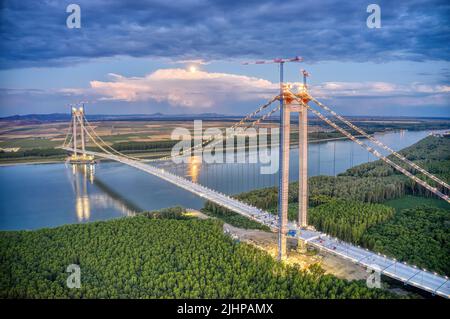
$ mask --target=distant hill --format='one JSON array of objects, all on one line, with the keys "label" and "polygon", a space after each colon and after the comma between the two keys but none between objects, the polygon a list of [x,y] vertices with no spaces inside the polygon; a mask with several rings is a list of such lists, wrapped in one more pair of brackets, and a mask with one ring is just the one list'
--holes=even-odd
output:
[{"label": "distant hill", "polygon": [[[87,114],[86,116],[88,120],[101,121],[121,121],[125,120],[129,121],[135,120],[139,121],[144,120],[180,120],[203,119],[230,119],[239,118],[242,116],[232,116],[215,113],[187,114],[181,114],[169,115],[161,113],[155,113],[153,114],[141,114],[119,115],[93,114]],[[53,113],[49,114],[37,114],[15,115],[0,118],[0,121],[16,121],[39,122],[54,122],[69,121],[71,117],[70,114],[64,113]]]},{"label": "distant hill", "polygon": [[[160,113],[146,114],[113,115],[101,114],[86,114],[88,120],[97,121],[132,121],[155,120],[167,121],[174,120],[192,120],[196,119],[213,120],[230,120],[241,119],[244,115],[227,115],[216,113],[184,114],[176,114],[172,115]],[[37,114],[15,115],[0,118],[0,121],[17,121],[41,123],[42,122],[53,122],[70,121],[70,114],[64,113],[52,113],[50,114]],[[446,122],[450,121],[450,118],[428,117],[407,117],[397,116],[393,117],[375,116],[348,116],[347,119],[357,122],[380,122],[384,121],[389,122],[399,121],[400,122],[407,121],[428,122],[433,121],[442,122]],[[279,118],[276,114],[269,119],[275,120]],[[294,115],[291,120],[293,122],[297,122],[297,119]],[[311,117],[312,122],[316,122],[318,118]]]}]

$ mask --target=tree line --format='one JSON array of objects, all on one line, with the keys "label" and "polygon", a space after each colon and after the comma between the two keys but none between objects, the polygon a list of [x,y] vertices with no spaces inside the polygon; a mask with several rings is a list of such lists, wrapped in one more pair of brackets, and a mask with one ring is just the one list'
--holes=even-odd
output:
[{"label": "tree line", "polygon": [[[0,231],[0,298],[7,298],[391,298],[396,296],[380,289],[368,289],[364,282],[356,281],[349,282],[324,273],[317,265],[305,270],[278,262],[265,252],[245,243],[239,243],[223,233],[223,223],[216,219],[202,220],[182,217],[178,211],[166,213],[161,211],[155,214],[151,213],[101,222],[68,225],[56,228],[31,231]],[[81,289],[69,289],[66,284],[68,274],[65,269],[71,264],[79,265],[81,272]]]},{"label": "tree line", "polygon": [[[433,196],[405,177],[396,172],[380,160],[351,168],[339,176],[311,176],[308,181],[309,193],[309,223],[317,229],[342,239],[380,252],[403,261],[409,262],[446,275],[450,274],[449,261],[450,252],[449,245],[449,209],[434,207],[419,206],[411,210],[405,209],[397,211],[383,204],[388,200],[406,198],[404,195]],[[401,151],[400,153],[446,181],[450,170],[448,155],[450,151],[450,138],[430,136]],[[278,190],[275,186],[234,195],[238,199],[273,213],[277,214]],[[298,183],[290,183],[288,219],[296,221],[298,214]],[[207,203],[205,210],[214,211],[219,218],[225,210],[214,203]],[[234,226],[245,223],[241,221]],[[229,212],[225,214],[237,214]]]},{"label": "tree line", "polygon": [[62,156],[67,154],[67,152],[63,150],[54,148],[35,148],[33,149],[19,150],[16,152],[10,152],[0,151],[0,159],[18,158],[29,157],[43,157]]},{"label": "tree line", "polygon": [[384,223],[376,224],[367,229],[360,240],[361,244],[371,249],[410,263],[444,275],[450,275],[450,211],[433,207],[422,206],[416,208],[400,210]]},{"label": "tree line", "polygon": [[352,243],[360,243],[361,238],[367,229],[372,226],[383,222],[391,218],[394,214],[394,209],[381,204],[365,203],[357,201],[351,201],[339,199],[333,199],[325,203],[309,209],[309,224],[326,233]]}]

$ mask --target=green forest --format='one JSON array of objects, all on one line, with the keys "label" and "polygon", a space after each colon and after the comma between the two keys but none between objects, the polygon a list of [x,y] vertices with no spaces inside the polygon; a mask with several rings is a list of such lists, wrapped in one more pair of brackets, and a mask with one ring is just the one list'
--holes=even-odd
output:
[{"label": "green forest", "polygon": [[338,200],[333,199],[327,203],[315,207],[310,210],[309,223],[324,232],[350,242],[359,243],[362,236],[369,227],[376,225],[389,219],[394,215],[394,209],[380,204],[365,203],[356,201]]},{"label": "green forest", "polygon": [[[364,282],[356,281],[349,282],[324,273],[316,264],[305,270],[278,262],[265,252],[247,244],[238,242],[223,233],[223,223],[216,219],[201,220],[184,216],[180,208],[176,208],[106,221],[68,225],[55,228],[32,231],[0,231],[0,298],[398,298],[398,296],[380,289],[368,289]],[[70,264],[79,265],[81,272],[81,288],[68,289],[66,283],[69,274],[65,271]]]},{"label": "green forest", "polygon": [[[0,298],[398,298],[385,290],[367,288],[363,282],[355,281],[349,282],[324,273],[317,265],[304,269],[278,262],[265,252],[245,243],[241,243],[224,234],[222,221],[245,228],[267,229],[259,224],[211,203],[206,203],[203,212],[220,219],[201,220],[187,216],[181,208],[142,213],[137,216],[33,231],[0,231]],[[321,176],[309,178],[309,222],[319,230],[418,266],[444,274],[450,274],[450,205],[424,192],[381,162],[375,162],[355,167],[336,177]],[[450,138],[428,137],[402,152],[410,158],[445,180],[448,173]],[[236,195],[239,199],[276,213],[277,188],[266,188]],[[68,289],[65,283],[69,275],[65,270],[70,263],[81,266],[81,289]],[[297,183],[292,183],[289,197],[289,219],[297,218]]]},{"label": "green forest", "polygon": [[207,201],[204,208],[201,211],[207,215],[218,218],[229,224],[234,225],[241,228],[248,229],[259,229],[263,230],[270,231],[269,227],[250,219],[243,216],[225,208],[216,205],[209,201]]},{"label": "green forest", "polygon": [[360,241],[362,245],[374,250],[421,267],[446,275],[450,274],[450,222],[449,209],[445,210],[426,206],[416,208],[400,210],[390,219],[384,223],[377,224],[369,228]]},{"label": "green forest", "polygon": [[53,148],[33,148],[35,149],[20,150],[16,152],[7,152],[0,150],[0,159],[20,158],[29,157],[44,157],[63,156],[67,154],[68,153],[64,150]]},{"label": "green forest", "polygon": [[[313,176],[308,179],[309,195],[309,223],[319,230],[355,244],[361,245],[387,255],[445,275],[450,275],[450,205],[444,201],[435,197],[381,161],[358,165],[337,176]],[[442,179],[450,181],[450,137],[443,137],[430,136],[401,151],[400,153]],[[273,187],[238,194],[234,197],[276,214],[277,210],[278,192],[277,188]],[[212,203],[207,203],[204,208],[219,218],[225,213],[229,222],[238,227],[244,225],[248,228],[252,228],[252,224],[246,223],[247,218],[240,216],[232,219],[234,214]],[[298,182],[290,183],[288,219],[296,220],[298,212]]]},{"label": "green forest", "polygon": [[122,151],[128,152],[148,151],[163,150],[169,150],[179,141],[173,140],[161,140],[163,141],[140,142],[133,141],[123,142],[114,143],[111,147],[119,151],[124,152]]}]

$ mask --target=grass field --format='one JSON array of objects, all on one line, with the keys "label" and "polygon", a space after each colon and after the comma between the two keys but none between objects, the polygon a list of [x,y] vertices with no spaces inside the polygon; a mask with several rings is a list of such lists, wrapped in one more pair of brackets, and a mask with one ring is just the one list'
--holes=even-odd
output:
[{"label": "grass field", "polygon": [[18,139],[12,139],[4,140],[0,141],[0,148],[5,148],[18,147],[21,149],[48,148],[53,148],[58,146],[62,144],[62,142],[61,141],[43,138],[20,138]]},{"label": "grass field", "polygon": [[448,210],[450,211],[450,205],[441,199],[433,198],[428,198],[410,195],[403,196],[404,197],[387,201],[383,203],[399,211],[403,209],[408,209],[415,208],[421,206],[428,206]]},{"label": "grass field", "polygon": [[[91,125],[99,136],[106,142],[110,144],[121,142],[145,142],[170,140],[172,131],[176,128],[185,128],[193,132],[194,121],[108,121],[92,122]],[[45,148],[55,147],[61,145],[66,135],[70,123],[65,122],[33,124],[27,123],[5,122],[0,122],[0,148],[19,147],[22,149]],[[232,122],[226,121],[202,121],[202,129],[215,128],[223,129],[232,125]],[[276,124],[263,124],[267,127],[276,126]],[[88,139],[87,146],[94,146]]]}]

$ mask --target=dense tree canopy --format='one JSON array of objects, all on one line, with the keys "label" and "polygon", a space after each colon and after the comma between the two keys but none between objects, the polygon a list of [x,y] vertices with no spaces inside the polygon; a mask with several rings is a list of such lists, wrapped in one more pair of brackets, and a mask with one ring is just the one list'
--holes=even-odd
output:
[{"label": "dense tree canopy", "polygon": [[252,229],[271,230],[266,226],[248,218],[222,207],[215,204],[213,202],[207,201],[204,208],[202,212],[210,216],[219,218],[225,222],[230,224],[234,226],[246,229]]},{"label": "dense tree canopy", "polygon": [[158,141],[138,142],[134,141],[122,142],[115,143],[111,146],[115,149],[119,151],[127,151],[131,152],[142,151],[165,150],[171,149],[178,141],[172,140],[161,140],[163,141]]},{"label": "dense tree canopy", "polygon": [[[399,152],[409,160],[414,162],[429,172],[446,181],[450,181],[450,136],[441,137],[433,136],[428,137],[411,146],[404,149]],[[403,176],[385,163],[381,161],[377,161],[360,165],[349,169],[340,176],[369,177],[387,177],[400,176],[404,181],[405,188],[408,193],[431,196],[431,194],[409,179]],[[425,180],[434,186],[436,184],[427,177],[421,174],[418,174],[419,177]],[[400,162],[393,156],[388,157],[396,163]],[[443,191],[442,187],[436,186]]]},{"label": "dense tree canopy", "polygon": [[[223,223],[217,219],[199,220],[187,217],[180,208],[142,214],[138,216],[93,223],[69,225],[56,228],[33,231],[0,231],[0,298],[386,298],[394,295],[378,289],[368,289],[363,282],[349,282],[324,274],[320,267],[314,266],[307,270],[277,262],[268,254],[247,244],[236,242],[223,233]],[[382,204],[373,204],[410,194],[427,194],[379,161],[358,166],[337,177],[310,177],[310,223],[319,229],[343,239],[444,274],[449,274],[450,256],[449,209],[432,207],[399,208],[395,210]],[[449,171],[448,162],[449,139],[429,137],[404,152],[411,160],[420,161],[424,167],[446,179]],[[274,187],[236,195],[240,199],[267,210],[276,211],[277,191]],[[205,211],[238,226],[265,229],[261,225],[207,202]],[[81,289],[69,289],[66,285],[67,276],[66,269],[72,263],[81,267]],[[294,183],[289,195],[291,219],[296,218],[297,184]]]},{"label": "dense tree canopy", "polygon": [[371,204],[355,201],[340,200],[333,200],[325,204],[319,205],[309,210],[309,223],[325,233],[330,234],[348,242],[359,243],[362,236],[369,227],[387,220],[394,215],[394,209],[380,204]]},{"label": "dense tree canopy", "polygon": [[446,275],[450,274],[450,211],[431,207],[422,206],[414,209],[403,209],[398,212],[390,219],[384,223],[377,224],[369,228],[364,234],[361,241],[364,246],[396,258]]},{"label": "dense tree canopy", "polygon": [[[309,223],[318,229],[344,240],[359,244],[391,256],[443,274],[450,275],[449,245],[450,235],[448,231],[450,223],[449,216],[450,206],[440,199],[434,197],[428,192],[388,166],[382,160],[357,166],[336,177],[330,176],[316,176],[309,178]],[[430,136],[401,151],[407,158],[418,163],[427,170],[448,182],[450,175],[450,138]],[[277,213],[278,192],[277,188],[271,187],[239,194],[234,197],[273,213]],[[289,208],[288,217],[291,221],[298,218],[298,183],[291,183],[289,194]],[[224,209],[210,202],[205,208],[213,212],[220,218]],[[399,209],[395,210],[385,205],[372,203],[385,203]],[[245,217],[239,216],[239,224],[244,224]],[[423,207],[422,202],[426,203],[432,207]],[[249,228],[254,224],[248,224]]]},{"label": "dense tree canopy", "polygon": [[[202,220],[185,218],[176,212],[160,212],[102,222],[68,225],[56,228],[33,231],[16,231],[0,232],[0,297],[5,298],[386,298],[395,296],[380,289],[368,289],[363,282],[350,282],[327,275],[317,266],[304,270],[275,261],[270,255],[252,246],[234,241],[223,233],[222,223],[217,220]],[[78,264],[81,270],[81,289],[67,289],[66,282],[69,275],[65,270],[69,264]]]},{"label": "dense tree canopy", "polygon": [[0,151],[0,159],[11,159],[15,158],[32,157],[39,157],[62,156],[68,154],[65,150],[53,148],[33,148],[35,149],[20,150],[16,152],[10,152]]}]

